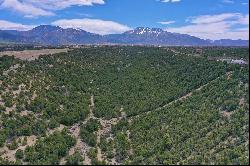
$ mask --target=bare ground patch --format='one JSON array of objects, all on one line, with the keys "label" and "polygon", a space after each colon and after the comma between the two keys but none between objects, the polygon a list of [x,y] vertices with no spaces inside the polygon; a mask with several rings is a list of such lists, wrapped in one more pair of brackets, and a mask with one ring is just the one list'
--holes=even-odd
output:
[{"label": "bare ground patch", "polygon": [[64,52],[68,52],[69,49],[42,49],[40,50],[32,50],[16,51],[8,51],[0,52],[0,57],[5,55],[12,56],[12,55],[16,58],[23,60],[26,60],[31,61],[36,59],[40,57],[38,56],[45,55],[51,55]]},{"label": "bare ground patch", "polygon": [[[18,148],[14,150],[10,150],[7,146],[5,146],[2,148],[0,148],[1,157],[2,157],[10,161],[14,161],[15,163],[16,159],[15,154],[17,150],[25,150],[27,146],[32,146],[36,143],[37,139],[37,136],[33,135],[31,136],[26,136],[27,140],[27,144],[26,145],[22,145],[18,147]],[[23,136],[18,138],[21,139],[23,141],[25,137]]]}]

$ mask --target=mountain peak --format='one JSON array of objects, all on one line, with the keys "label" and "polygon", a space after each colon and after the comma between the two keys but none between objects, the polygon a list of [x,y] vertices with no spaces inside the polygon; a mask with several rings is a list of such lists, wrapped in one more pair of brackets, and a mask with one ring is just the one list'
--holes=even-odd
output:
[{"label": "mountain peak", "polygon": [[135,30],[139,30],[152,31],[157,31],[162,32],[164,31],[160,28],[156,28],[142,27],[138,27],[136,28],[135,29]]},{"label": "mountain peak", "polygon": [[62,28],[58,26],[46,25],[42,25],[38,26],[32,29],[32,31],[51,31],[58,30],[62,29]]},{"label": "mountain peak", "polygon": [[45,25],[41,25],[29,31],[12,31],[6,30],[0,31],[0,41],[15,42],[19,43],[32,44],[56,45],[75,44],[101,44],[105,43],[112,44],[129,44],[152,45],[180,46],[184,45],[187,46],[249,46],[249,40],[219,40],[213,41],[209,40],[205,40],[192,36],[186,34],[182,34],[167,32],[162,29],[158,28],[140,27],[135,28],[134,30],[128,31],[122,34],[104,35],[103,36],[85,31],[81,29],[68,28],[66,29],[57,26]]},{"label": "mountain peak", "polygon": [[131,30],[127,32],[124,33],[129,34],[134,34],[138,35],[149,34],[155,34],[159,35],[159,34],[164,32],[162,29],[158,28],[141,27],[138,27],[133,30]]}]

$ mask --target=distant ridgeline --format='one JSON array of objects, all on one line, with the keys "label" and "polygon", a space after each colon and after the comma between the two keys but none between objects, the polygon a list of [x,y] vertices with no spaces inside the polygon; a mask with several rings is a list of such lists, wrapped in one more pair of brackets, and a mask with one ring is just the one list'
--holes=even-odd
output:
[{"label": "distant ridgeline", "polygon": [[158,28],[149,28],[139,27],[133,30],[128,31],[121,34],[101,35],[90,33],[83,30],[75,29],[72,28],[64,29],[57,26],[42,25],[28,31],[0,30],[0,42],[7,42],[29,44],[53,45],[82,44],[115,44],[122,45],[120,44],[133,45],[153,45],[176,46],[249,46],[249,40],[233,40],[229,39],[217,40],[214,41],[201,39],[200,38],[184,34],[172,33],[163,30]]}]

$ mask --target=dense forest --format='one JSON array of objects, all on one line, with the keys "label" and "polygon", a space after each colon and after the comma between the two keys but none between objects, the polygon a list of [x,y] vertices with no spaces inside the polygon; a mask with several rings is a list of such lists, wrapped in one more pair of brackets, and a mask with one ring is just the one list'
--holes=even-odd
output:
[{"label": "dense forest", "polygon": [[[219,57],[242,58],[249,61],[249,48],[203,48],[202,54],[196,55],[197,48],[184,47],[100,46],[72,49],[67,53],[40,56],[40,58],[32,61],[25,61],[17,59],[13,56],[0,56],[0,164],[54,164],[68,165],[85,164],[137,164],[141,165],[150,164],[242,164],[249,164],[249,67],[212,60],[210,57]],[[26,48],[19,48],[15,50],[22,50]]]}]

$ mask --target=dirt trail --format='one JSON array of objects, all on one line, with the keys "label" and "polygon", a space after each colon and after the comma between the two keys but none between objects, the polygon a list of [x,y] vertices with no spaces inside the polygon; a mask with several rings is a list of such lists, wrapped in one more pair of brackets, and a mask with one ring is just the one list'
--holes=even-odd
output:
[{"label": "dirt trail", "polygon": [[[90,165],[91,163],[91,159],[87,156],[87,152],[88,152],[90,148],[86,143],[81,140],[80,135],[80,128],[81,124],[80,123],[76,123],[78,124],[73,125],[69,130],[72,136],[74,136],[76,139],[77,140],[76,145],[69,150],[69,155],[73,155],[74,153],[79,152],[82,156],[84,159],[83,164],[86,165]],[[66,160],[65,160],[66,158],[65,157],[61,159],[60,164],[60,165],[64,165],[66,164]]]},{"label": "dirt trail", "polygon": [[[121,115],[121,116],[117,118],[113,118],[109,120],[106,120],[102,118],[98,118],[94,116],[94,113],[93,113],[95,105],[94,101],[94,97],[95,96],[91,95],[89,108],[90,112],[88,116],[82,123],[80,122],[72,126],[69,130],[72,136],[73,136],[77,139],[76,145],[69,150],[69,155],[73,155],[76,151],[79,151],[81,155],[82,155],[84,159],[83,164],[86,165],[91,165],[91,160],[88,156],[87,154],[90,148],[86,143],[81,140],[80,135],[80,128],[81,124],[85,124],[91,119],[96,119],[100,122],[101,126],[96,133],[97,135],[97,159],[100,161],[106,161],[108,165],[109,164],[115,165],[119,165],[114,158],[109,162],[106,157],[102,152],[100,147],[99,146],[101,137],[103,136],[107,136],[112,139],[113,139],[113,134],[112,136],[111,131],[112,125],[118,124],[117,123],[123,118],[127,118],[127,116],[125,112],[123,112],[123,106],[120,111]],[[135,118],[137,118],[144,114],[148,114],[154,111],[158,111],[163,109],[179,101],[183,101],[192,96],[194,92],[196,92],[200,91],[211,83],[222,77],[222,76],[211,81],[204,85],[203,85],[189,93],[163,106],[150,111],[139,114],[134,116],[128,117],[128,121],[131,122]],[[16,150],[10,150],[5,146],[4,148],[0,148],[0,152],[6,152],[1,156],[7,158],[12,161],[15,161],[15,154]],[[61,131],[66,127],[63,125],[59,125],[61,126],[53,130],[48,131],[47,135],[48,134],[52,134],[56,131]],[[31,137],[33,138],[28,138],[28,145],[31,146],[35,144],[36,140],[36,138]],[[60,165],[64,165],[66,163],[65,158],[61,158]],[[19,94],[21,89],[20,85],[18,91],[15,92],[15,96]],[[23,146],[21,146],[17,149],[21,149],[23,150],[25,149],[27,145]],[[32,98],[33,99],[37,97],[36,91],[35,93],[34,91]],[[128,139],[130,135],[130,131],[127,131],[127,133]],[[130,154],[133,154],[133,150],[131,148],[130,150]],[[24,112],[23,115],[27,115],[27,112]],[[230,72],[229,71],[226,75],[230,74]],[[8,113],[12,110],[7,110]],[[114,155],[115,153],[115,148],[114,150]]]},{"label": "dirt trail", "polygon": [[131,133],[130,130],[127,130],[126,132],[128,140],[130,143],[129,156],[132,156],[134,152],[132,147],[131,144],[132,142],[130,138]]},{"label": "dirt trail", "polygon": [[192,92],[188,93],[185,95],[175,100],[170,102],[163,106],[150,111],[144,112],[140,114],[134,116],[130,116],[129,119],[130,120],[134,120],[132,119],[137,118],[144,114],[148,114],[154,111],[158,111],[163,109],[179,101],[181,101],[185,100],[193,95],[194,92],[196,92],[200,91],[211,83],[216,81],[222,77],[226,75],[226,76],[232,72],[227,72],[226,74],[216,78],[213,80],[203,85],[198,88],[193,90]]},{"label": "dirt trail", "polygon": [[[102,133],[103,133],[102,129],[105,128],[104,125],[103,120],[101,118],[97,118],[101,124],[102,128],[101,126],[96,133],[97,137],[97,157],[98,161],[104,161],[105,159],[104,160],[103,155],[100,147],[99,146],[101,138]],[[91,113],[93,114],[93,109],[95,105],[94,104],[94,96],[92,95],[90,100],[91,100],[90,110],[91,109],[92,109]],[[94,117],[94,116],[95,115],[91,116]]]},{"label": "dirt trail", "polygon": [[91,103],[90,107],[94,107],[95,106],[94,103],[94,96],[92,95],[90,100],[91,102]]},{"label": "dirt trail", "polygon": [[90,114],[88,118],[87,118],[83,124],[88,122],[89,119],[96,119],[100,122],[101,126],[96,133],[97,137],[97,159],[100,161],[105,161],[107,164],[118,165],[114,157],[111,162],[108,161],[106,156],[103,154],[101,149],[99,146],[101,139],[102,136],[107,136],[112,139],[113,139],[113,134],[112,136],[111,131],[112,125],[113,125],[117,124],[119,120],[120,120],[127,115],[123,112],[123,108],[121,108],[120,112],[122,116],[121,116],[118,118],[114,118],[107,120],[103,118],[98,118],[94,116],[93,110],[95,106],[94,101],[94,96],[92,95],[90,99]]},{"label": "dirt trail", "polygon": [[90,103],[89,108],[90,111],[88,117],[84,120],[83,124],[85,124],[91,119],[99,119],[95,117],[93,112],[94,104],[94,96],[92,95],[90,99]]},{"label": "dirt trail", "polygon": [[66,129],[66,126],[61,124],[60,125],[60,126],[54,129],[49,130],[47,133],[47,135],[50,135],[57,131],[61,132],[65,127]]},{"label": "dirt trail", "polygon": [[[91,147],[89,145],[82,141],[81,137],[80,136],[80,130],[81,124],[87,124],[87,122],[91,119],[99,119],[95,117],[93,112],[94,104],[94,98],[93,94],[90,98],[90,102],[89,109],[90,111],[88,116],[82,123],[80,122],[72,126],[69,130],[72,136],[76,138],[76,145],[69,150],[69,155],[73,155],[74,153],[78,151],[84,159],[83,163],[81,164],[87,165],[91,165],[91,160],[88,156],[87,154],[89,150]],[[61,165],[65,165],[66,163],[66,157],[65,157],[61,159],[60,164]]]},{"label": "dirt trail", "polygon": [[99,119],[99,120],[101,124],[102,127],[98,129],[97,134],[97,159],[100,161],[104,161],[109,164],[115,164],[117,163],[114,159],[112,163],[108,163],[110,162],[108,161],[106,156],[104,155],[103,154],[99,146],[100,142],[102,136],[107,136],[111,139],[114,139],[111,133],[112,124],[113,125],[118,124],[116,123],[120,120],[118,118],[114,118],[109,120]]},{"label": "dirt trail", "polygon": [[[2,92],[0,93],[0,106],[4,106],[5,103],[3,102],[3,99],[2,99]],[[2,85],[2,81],[0,80],[0,85]],[[1,86],[0,86],[1,87]]]}]

